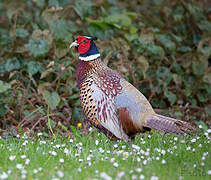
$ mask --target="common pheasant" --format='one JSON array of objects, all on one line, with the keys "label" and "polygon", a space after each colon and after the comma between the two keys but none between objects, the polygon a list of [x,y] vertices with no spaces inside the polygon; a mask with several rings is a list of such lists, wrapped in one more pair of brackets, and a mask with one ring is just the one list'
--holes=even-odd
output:
[{"label": "common pheasant", "polygon": [[81,106],[84,113],[88,121],[94,126],[110,138],[117,139],[127,140],[134,137],[138,133],[151,129],[159,130],[165,132],[165,133],[188,134],[195,130],[195,127],[190,123],[156,114],[149,102],[142,93],[138,91],[135,87],[124,79],[120,74],[106,66],[101,60],[99,51],[94,42],[97,38],[86,36],[77,36],[75,41],[70,46],[70,48],[74,46],[76,51],[80,54],[77,67],[77,82],[79,90]]}]

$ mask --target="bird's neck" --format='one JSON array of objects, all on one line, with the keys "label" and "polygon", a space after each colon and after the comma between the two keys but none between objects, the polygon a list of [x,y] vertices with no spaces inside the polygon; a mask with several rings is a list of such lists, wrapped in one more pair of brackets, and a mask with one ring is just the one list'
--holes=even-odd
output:
[{"label": "bird's neck", "polygon": [[92,61],[96,59],[100,58],[100,54],[96,45],[94,42],[91,42],[91,45],[89,49],[86,53],[82,54],[80,54],[79,59],[82,61]]},{"label": "bird's neck", "polygon": [[77,74],[77,80],[78,86],[80,89],[81,84],[87,79],[87,77],[94,73],[101,71],[102,71],[103,67],[105,66],[101,60],[99,56],[98,58],[95,59],[90,61],[84,61],[79,58],[76,72]]}]

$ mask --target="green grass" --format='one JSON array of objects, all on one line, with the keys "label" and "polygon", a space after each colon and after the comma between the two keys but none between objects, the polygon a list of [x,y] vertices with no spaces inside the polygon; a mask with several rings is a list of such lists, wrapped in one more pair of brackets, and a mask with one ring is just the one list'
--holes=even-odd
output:
[{"label": "green grass", "polygon": [[[210,139],[206,136],[202,134],[187,136],[164,135],[156,132],[150,134],[138,135],[134,142],[127,143],[125,142],[119,142],[115,143],[108,140],[104,135],[92,132],[87,136],[80,136],[76,134],[71,143],[69,138],[55,136],[54,138],[46,138],[42,135],[37,137],[29,138],[23,136],[19,138],[4,139],[0,138],[0,179],[8,175],[8,179],[20,179],[25,177],[25,179],[42,179],[46,180],[51,179],[71,179],[75,180],[82,179],[103,179],[103,172],[113,179],[117,179],[122,175],[121,179],[140,179],[140,175],[144,175],[145,179],[153,179],[152,176],[157,176],[160,180],[171,179],[185,179],[189,180],[194,179],[210,179],[211,175],[208,175],[208,171],[211,170],[211,157],[210,159],[211,146]],[[62,158],[65,162],[60,162]],[[137,145],[135,148],[133,144]]]}]

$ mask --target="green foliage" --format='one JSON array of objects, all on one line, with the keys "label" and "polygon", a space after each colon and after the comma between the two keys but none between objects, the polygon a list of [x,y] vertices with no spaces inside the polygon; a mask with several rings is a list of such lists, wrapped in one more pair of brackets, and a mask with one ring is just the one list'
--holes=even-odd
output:
[{"label": "green foliage", "polygon": [[63,20],[58,20],[56,24],[50,23],[50,28],[52,31],[54,35],[54,39],[57,41],[62,41],[67,42],[67,43],[72,41],[71,34],[70,35],[70,30],[68,30],[72,27],[68,27],[65,21]]},{"label": "green foliage", "polygon": [[6,68],[4,69],[8,72],[10,72],[16,69],[20,69],[21,65],[19,60],[15,57],[13,58],[11,58],[7,59],[7,60],[4,67]]},{"label": "green foliage", "polygon": [[28,43],[28,44],[25,45],[25,46],[32,55],[33,56],[36,58],[37,57],[45,57],[45,56],[48,52],[49,51],[49,47],[46,41],[41,39],[39,40],[34,39],[30,39]]},{"label": "green foliage", "polygon": [[6,91],[11,88],[11,85],[0,80],[0,93],[2,93]]},{"label": "green foliage", "polygon": [[211,69],[210,65],[211,53],[211,6],[206,0],[196,1],[177,1],[173,3],[169,0],[137,1],[104,1],[82,0],[73,1],[65,0],[51,0],[47,1],[41,0],[23,0],[21,1],[1,1],[0,6],[0,118],[0,127],[7,127],[4,122],[11,122],[17,124],[22,121],[29,121],[32,127],[34,123],[45,120],[46,110],[49,106],[50,114],[54,111],[56,115],[51,115],[51,120],[65,125],[80,120],[83,116],[80,106],[75,74],[77,54],[69,49],[69,45],[77,35],[89,35],[96,36],[101,40],[96,42],[102,55],[102,59],[111,67],[117,70],[128,80],[142,91],[156,109],[166,109],[170,108],[180,116],[189,119],[193,116],[206,121],[210,120],[211,78]]},{"label": "green foliage", "polygon": [[27,38],[25,37],[29,36],[29,34],[27,30],[19,28],[20,29],[16,29],[16,37],[23,38]]},{"label": "green foliage", "polygon": [[44,97],[48,104],[52,109],[55,109],[58,105],[60,101],[60,98],[57,92],[54,92],[50,93],[49,91],[45,90],[44,93]]},{"label": "green foliage", "polygon": [[28,73],[32,75],[33,75],[39,72],[41,73],[42,72],[41,69],[42,71],[42,66],[40,62],[33,61],[29,61],[31,62],[28,62],[27,67]]}]

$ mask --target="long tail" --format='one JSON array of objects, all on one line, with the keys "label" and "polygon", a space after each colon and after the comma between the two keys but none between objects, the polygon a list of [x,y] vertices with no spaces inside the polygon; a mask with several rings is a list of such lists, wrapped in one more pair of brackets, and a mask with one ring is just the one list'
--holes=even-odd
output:
[{"label": "long tail", "polygon": [[147,120],[145,125],[146,127],[162,131],[166,133],[184,134],[189,134],[197,132],[197,127],[194,125],[190,123],[183,121],[171,118],[157,114],[156,114],[151,117],[151,118]]}]

